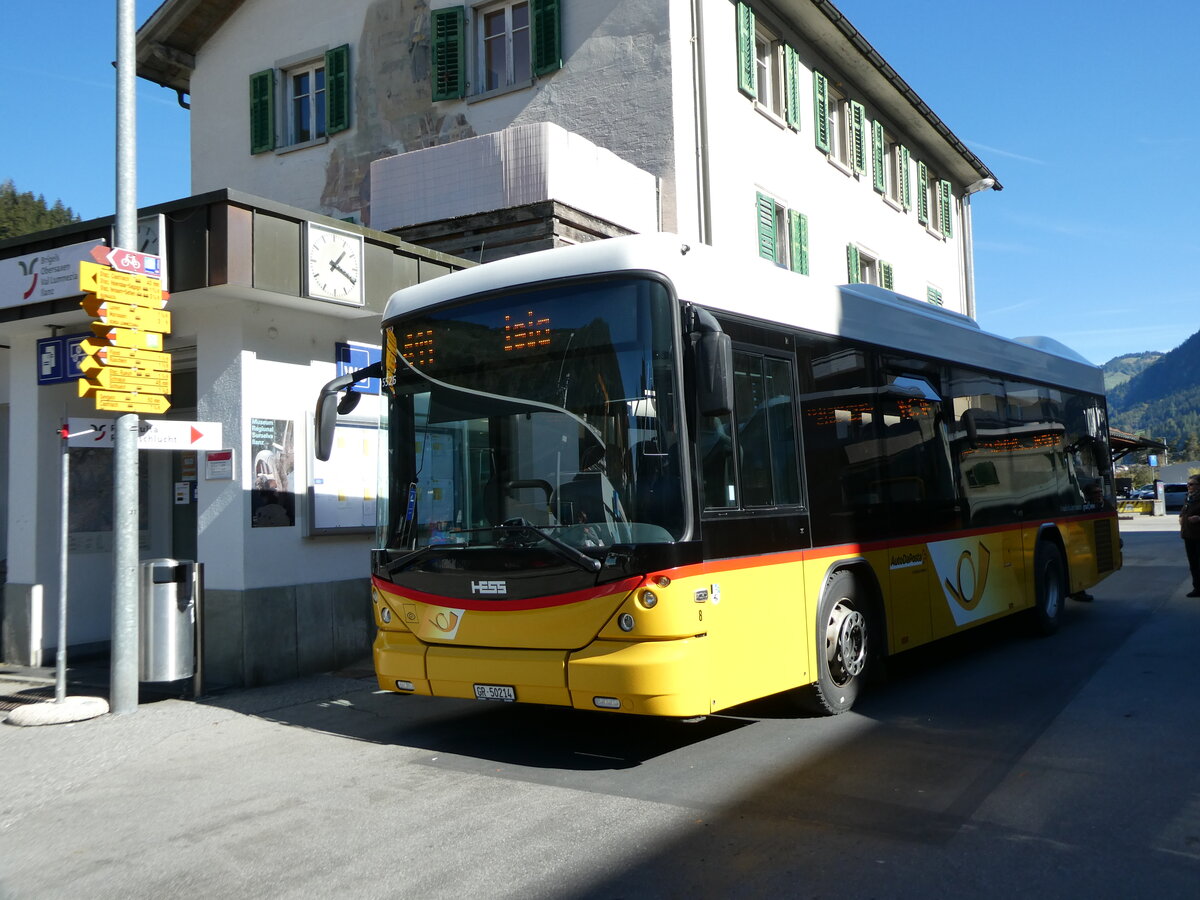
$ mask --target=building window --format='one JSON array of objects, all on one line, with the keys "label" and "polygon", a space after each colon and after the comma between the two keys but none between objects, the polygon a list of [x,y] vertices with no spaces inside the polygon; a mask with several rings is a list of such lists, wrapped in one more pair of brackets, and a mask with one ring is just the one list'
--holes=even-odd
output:
[{"label": "building window", "polygon": [[531,35],[529,2],[499,4],[482,8],[478,11],[481,83],[481,89],[486,92],[526,82],[531,79]]},{"label": "building window", "polygon": [[[283,146],[301,145],[313,142],[350,128],[350,68],[349,45],[341,45],[298,65],[279,70],[267,69],[250,76],[250,134],[252,155],[276,149],[277,124],[282,126]],[[277,83],[284,101],[282,122],[276,122]]]},{"label": "building window", "polygon": [[756,87],[757,100],[761,107],[776,116],[782,117],[784,113],[783,85],[785,80],[783,73],[783,46],[776,38],[759,26],[755,35]]},{"label": "building window", "polygon": [[290,144],[299,144],[326,137],[326,96],[325,69],[323,61],[288,70],[287,75]]},{"label": "building window", "polygon": [[759,192],[757,198],[758,247],[760,256],[770,260],[779,266],[805,275],[809,274],[808,227],[807,216],[784,205],[769,195]]},{"label": "building window", "polygon": [[890,290],[894,289],[894,270],[891,264],[881,260],[874,254],[852,243],[847,245],[847,279],[849,284],[860,283],[877,285]]},{"label": "building window", "polygon": [[953,197],[950,182],[939,178],[921,161],[918,165],[917,191],[918,195],[918,221],[930,230],[948,239],[953,236],[952,218],[953,210]]},{"label": "building window", "polygon": [[848,128],[849,118],[849,112],[846,99],[836,89],[830,88],[828,97],[829,143],[829,154],[831,158],[848,169],[850,165],[850,144]]},{"label": "building window", "polygon": [[927,286],[927,299],[929,303],[939,306],[943,306],[944,304],[942,292],[938,289],[932,286]]},{"label": "building window", "polygon": [[789,127],[796,130],[800,128],[799,107],[799,57],[794,48],[784,43],[769,29],[758,21],[753,11],[747,4],[738,2],[737,7],[737,21],[739,90],[756,101],[759,108],[777,117],[784,119]]},{"label": "building window", "polygon": [[529,83],[532,78],[544,76],[562,67],[560,0],[522,0],[522,2],[486,3],[472,9],[469,32],[465,6],[443,8],[431,11],[432,100],[462,99],[467,93],[467,56],[473,53],[471,93],[480,94]]}]

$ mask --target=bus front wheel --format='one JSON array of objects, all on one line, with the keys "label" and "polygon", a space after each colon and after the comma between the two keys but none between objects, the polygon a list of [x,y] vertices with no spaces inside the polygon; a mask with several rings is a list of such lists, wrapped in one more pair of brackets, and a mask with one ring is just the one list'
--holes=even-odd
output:
[{"label": "bus front wheel", "polygon": [[1035,585],[1035,604],[1030,612],[1035,631],[1046,636],[1055,633],[1058,629],[1066,594],[1065,581],[1065,567],[1061,551],[1055,543],[1044,539],[1038,546],[1034,563]]},{"label": "bus front wheel", "polygon": [[842,570],[830,582],[820,605],[816,631],[816,679],[810,687],[806,705],[812,711],[822,715],[835,715],[845,712],[853,706],[865,677],[872,650],[866,599],[853,574]]}]

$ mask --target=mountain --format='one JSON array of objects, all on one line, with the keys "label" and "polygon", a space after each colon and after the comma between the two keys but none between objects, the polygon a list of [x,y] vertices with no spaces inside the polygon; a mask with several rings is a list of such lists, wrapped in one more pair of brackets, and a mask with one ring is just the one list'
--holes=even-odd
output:
[{"label": "mountain", "polygon": [[1102,367],[1107,385],[1110,423],[1119,429],[1164,439],[1174,451],[1193,459],[1200,456],[1200,331],[1166,354],[1144,353],[1126,355],[1112,359]]},{"label": "mountain", "polygon": [[1163,353],[1149,351],[1145,352],[1128,354],[1114,358],[1103,364],[1104,381],[1106,390],[1110,391],[1139,374],[1162,357]]}]

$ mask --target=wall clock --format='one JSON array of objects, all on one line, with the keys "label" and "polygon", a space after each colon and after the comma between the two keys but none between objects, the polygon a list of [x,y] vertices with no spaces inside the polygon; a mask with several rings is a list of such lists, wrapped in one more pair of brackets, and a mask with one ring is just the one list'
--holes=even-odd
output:
[{"label": "wall clock", "polygon": [[306,293],[308,297],[361,306],[364,302],[363,283],[363,236],[308,222],[306,228]]}]

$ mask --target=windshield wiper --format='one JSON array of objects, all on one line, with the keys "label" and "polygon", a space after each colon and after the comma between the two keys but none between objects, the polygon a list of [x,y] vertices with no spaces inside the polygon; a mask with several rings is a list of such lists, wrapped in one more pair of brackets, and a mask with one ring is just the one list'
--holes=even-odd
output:
[{"label": "windshield wiper", "polygon": [[470,533],[488,531],[515,532],[530,532],[549,543],[562,556],[586,571],[597,572],[602,568],[602,562],[557,538],[542,527],[533,525],[522,518],[516,517],[497,525],[468,529],[455,529],[451,534]]},{"label": "windshield wiper", "polygon": [[[486,531],[517,532],[530,532],[548,543],[563,557],[586,571],[597,572],[602,568],[602,562],[557,538],[542,528],[531,524],[522,519],[510,519],[499,525],[468,529],[455,529],[451,534],[462,534]],[[391,576],[421,559],[434,551],[446,549],[462,549],[464,545],[449,543],[445,544],[433,544],[418,548],[388,562],[383,568],[387,575]]]}]

